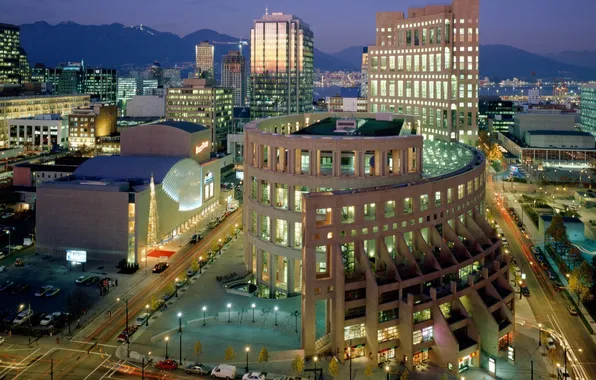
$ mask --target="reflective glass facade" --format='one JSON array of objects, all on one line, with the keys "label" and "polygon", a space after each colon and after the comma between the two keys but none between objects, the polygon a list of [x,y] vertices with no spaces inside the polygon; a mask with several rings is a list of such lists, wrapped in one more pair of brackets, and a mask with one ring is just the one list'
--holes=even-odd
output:
[{"label": "reflective glass facade", "polygon": [[0,24],[0,83],[9,84],[16,84],[20,83],[20,53],[19,49],[20,45],[20,28],[17,26],[5,24]]},{"label": "reflective glass facade", "polygon": [[310,112],[312,108],[313,92],[313,67],[314,49],[313,34],[308,24],[294,16],[275,13],[256,21],[251,31],[251,115],[253,119],[295,113]]},{"label": "reflective glass facade", "polygon": [[580,103],[581,113],[581,122],[582,130],[596,135],[596,84],[586,85],[581,87],[581,99]]}]

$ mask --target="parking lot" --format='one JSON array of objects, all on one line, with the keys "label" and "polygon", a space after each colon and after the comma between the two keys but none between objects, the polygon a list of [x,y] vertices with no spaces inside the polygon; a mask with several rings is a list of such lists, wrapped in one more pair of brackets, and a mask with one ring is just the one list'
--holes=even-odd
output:
[{"label": "parking lot", "polygon": [[[76,326],[76,317],[77,311],[84,312],[100,299],[100,289],[97,283],[81,285],[77,285],[75,281],[80,275],[95,276],[102,278],[109,277],[102,267],[88,267],[83,274],[81,266],[76,266],[71,269],[63,259],[51,256],[34,254],[34,246],[0,260],[0,266],[4,266],[5,270],[0,273],[0,321],[3,331],[14,330],[12,322],[20,309],[31,309],[34,314],[32,321],[32,326],[38,325],[41,318],[41,313],[68,312],[73,315],[72,326]],[[43,287],[49,285],[59,290],[55,295],[49,296],[45,294],[41,296],[34,295]],[[23,261],[23,266],[15,266],[15,259],[20,257]],[[44,331],[48,328],[37,328],[35,330]]]}]

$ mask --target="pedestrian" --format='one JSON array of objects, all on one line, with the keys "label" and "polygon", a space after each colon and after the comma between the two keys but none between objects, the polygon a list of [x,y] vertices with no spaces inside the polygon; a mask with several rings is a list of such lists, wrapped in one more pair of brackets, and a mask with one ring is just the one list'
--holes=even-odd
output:
[{"label": "pedestrian", "polygon": [[119,280],[115,279],[115,286],[118,286],[118,281]]},{"label": "pedestrian", "polygon": [[78,319],[77,322],[77,328],[80,328],[80,319]]}]

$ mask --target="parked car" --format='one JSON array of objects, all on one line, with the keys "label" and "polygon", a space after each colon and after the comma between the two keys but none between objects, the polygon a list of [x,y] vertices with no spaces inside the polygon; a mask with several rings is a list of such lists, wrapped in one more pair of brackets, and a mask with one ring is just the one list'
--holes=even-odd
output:
[{"label": "parked car", "polygon": [[166,359],[160,361],[155,364],[155,368],[167,370],[174,370],[178,368],[178,366],[177,362],[171,359]]},{"label": "parked car", "polygon": [[543,261],[542,263],[541,261],[541,266],[543,270],[548,270],[549,268],[549,264],[548,266],[547,262]]},{"label": "parked car", "polygon": [[76,284],[80,285],[86,283],[90,277],[88,276],[79,276],[75,281]]},{"label": "parked car", "polygon": [[190,373],[201,375],[206,375],[210,373],[212,369],[212,368],[200,363],[193,363],[195,364],[188,365],[185,370],[187,374],[192,374]]},{"label": "parked car", "polygon": [[536,246],[532,245],[530,248],[532,253],[535,255],[539,255],[540,254],[540,250]]},{"label": "parked car", "polygon": [[164,271],[168,268],[169,265],[168,264],[164,262],[161,262],[154,265],[152,272],[155,273],[160,273]]},{"label": "parked car", "polygon": [[43,313],[33,313],[31,316],[28,324],[32,326],[35,326],[39,324],[45,318],[46,314],[46,313],[41,312]]},{"label": "parked car", "polygon": [[139,315],[136,319],[134,324],[137,326],[141,326],[146,323],[150,316],[151,315],[147,312]]},{"label": "parked car", "polygon": [[85,285],[90,286],[99,282],[100,281],[100,277],[96,276],[91,276],[85,283]]},{"label": "parked car", "polygon": [[0,291],[4,291],[8,289],[13,285],[13,281],[6,281],[5,283],[0,286]]},{"label": "parked car", "polygon": [[223,378],[227,380],[231,380],[235,378],[236,374],[236,367],[231,365],[223,364],[221,364],[217,366],[211,371],[211,376],[217,378]]},{"label": "parked car", "polygon": [[523,296],[528,297],[530,296],[530,292],[528,288],[526,287],[521,287],[521,290],[520,290]]},{"label": "parked car", "polygon": [[49,285],[44,285],[37,291],[36,291],[34,295],[37,297],[42,297],[46,295],[46,293],[53,291],[54,287],[55,286]]},{"label": "parked car", "polygon": [[577,316],[578,314],[578,313],[575,307],[573,306],[568,306],[568,310],[569,314],[573,316]]},{"label": "parked car", "polygon": [[197,273],[193,270],[191,269],[193,268],[189,268],[186,273],[187,277],[191,277],[195,275],[193,274]]},{"label": "parked car", "polygon": [[556,282],[554,285],[554,287],[555,291],[560,292],[564,288],[562,284],[560,282]]},{"label": "parked car", "polygon": [[12,294],[14,295],[19,294],[29,289],[29,285],[27,284],[18,284],[12,288]]},{"label": "parked car", "polygon": [[555,342],[553,338],[550,336],[546,338],[545,343],[548,350],[555,350],[556,348]]},{"label": "parked car", "polygon": [[51,297],[57,295],[60,291],[62,289],[54,287],[52,288],[47,290],[47,292],[45,294],[46,297]]},{"label": "parked car", "polygon": [[190,240],[191,245],[192,244],[195,244],[199,242],[203,239],[203,236],[199,234],[193,234]]},{"label": "parked car", "polygon": [[265,380],[266,373],[260,372],[247,372],[249,373],[244,374],[242,378],[242,380]]},{"label": "parked car", "polygon": [[127,330],[126,328],[118,335],[117,340],[120,342],[126,342],[129,337],[131,336],[138,330],[139,326],[134,325],[130,325]]},{"label": "parked car", "polygon": [[52,314],[48,314],[40,321],[40,325],[43,326],[45,326],[52,325],[54,318]]},{"label": "parked car", "polygon": [[13,322],[16,325],[20,325],[27,321],[33,314],[33,310],[32,310],[28,308],[18,313]]},{"label": "parked car", "polygon": [[550,280],[555,280],[556,278],[556,276],[554,272],[550,271],[548,271],[548,276]]}]

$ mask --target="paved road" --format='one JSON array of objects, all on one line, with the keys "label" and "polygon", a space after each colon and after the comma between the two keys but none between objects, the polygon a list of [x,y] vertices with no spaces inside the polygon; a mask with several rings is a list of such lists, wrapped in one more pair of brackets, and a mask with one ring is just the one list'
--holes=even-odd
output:
[{"label": "paved road", "polygon": [[[519,230],[506,211],[502,209],[500,205],[494,203],[491,207],[495,219],[502,228],[507,239],[513,256],[527,275],[526,282],[531,294],[528,301],[537,323],[541,323],[545,329],[552,330],[566,343],[569,349],[568,360],[568,366],[576,379],[596,379],[596,364],[593,359],[596,355],[596,345],[578,317],[570,315],[567,309],[569,303],[563,292],[556,292],[544,271],[537,265],[524,264],[530,262],[535,262],[530,250],[531,241],[522,235]],[[557,340],[559,364],[564,366],[564,358],[561,339]],[[494,192],[488,190],[486,199],[490,202],[495,200]]]},{"label": "paved road", "polygon": [[[26,344],[26,338],[18,337],[8,338],[0,351],[0,377],[6,375],[6,379],[48,379],[53,366],[53,379],[79,379],[86,380],[111,378],[117,379],[140,378],[140,366],[128,365],[114,356],[119,343],[114,339],[125,327],[126,303],[121,301],[112,311],[112,315],[102,314],[74,336],[70,342],[60,341],[59,345],[56,341],[56,337],[45,337],[40,340],[39,345],[33,345],[30,349]],[[166,285],[172,284],[175,278],[188,269],[193,258],[203,255],[213,247],[218,241],[231,233],[234,225],[241,224],[242,212],[240,208],[211,232],[198,244],[191,246],[187,245],[170,258],[170,267],[160,275],[149,275],[127,293],[129,322],[133,322],[137,315],[142,312],[153,294],[161,294]],[[174,379],[182,378],[177,372],[174,378],[170,372],[156,370],[150,364],[145,374],[145,378]],[[19,341],[20,345],[11,344],[12,340]]]}]

